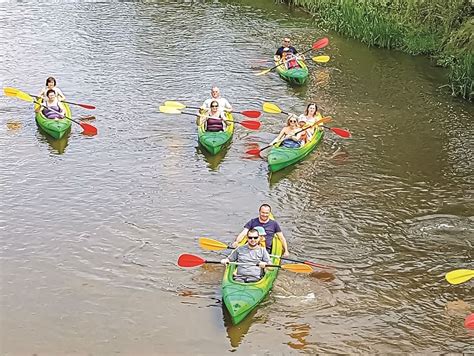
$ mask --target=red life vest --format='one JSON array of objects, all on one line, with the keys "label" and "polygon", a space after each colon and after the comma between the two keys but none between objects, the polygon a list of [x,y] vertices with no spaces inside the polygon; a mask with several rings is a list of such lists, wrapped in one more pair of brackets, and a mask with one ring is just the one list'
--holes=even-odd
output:
[{"label": "red life vest", "polygon": [[207,121],[206,131],[214,132],[223,131],[224,131],[224,129],[223,120],[219,118],[208,118]]}]

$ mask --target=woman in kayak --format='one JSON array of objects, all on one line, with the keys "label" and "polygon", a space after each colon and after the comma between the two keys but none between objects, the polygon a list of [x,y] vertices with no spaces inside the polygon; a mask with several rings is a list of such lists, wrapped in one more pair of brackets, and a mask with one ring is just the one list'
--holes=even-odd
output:
[{"label": "woman in kayak", "polygon": [[50,90],[54,90],[55,93],[58,100],[64,101],[66,99],[64,95],[60,89],[56,87],[56,81],[54,77],[48,77],[46,81],[46,87],[43,88],[39,94],[39,97],[46,101],[47,99],[47,91]]},{"label": "woman in kayak", "polygon": [[217,100],[215,100],[210,102],[210,110],[206,112],[206,116],[205,127],[206,131],[215,132],[224,131],[226,127],[225,122],[224,114],[219,109],[219,104]]},{"label": "woman in kayak", "polygon": [[304,113],[300,115],[299,120],[303,120],[302,119],[306,120],[306,125],[308,126],[312,126],[314,127],[312,127],[307,130],[308,134],[308,140],[313,135],[316,129],[313,125],[320,119],[322,118],[321,114],[318,112],[318,108],[316,104],[317,103],[311,103],[309,104],[308,104],[306,109]]},{"label": "woman in kayak", "polygon": [[256,282],[262,278],[265,266],[271,262],[269,255],[266,249],[260,245],[261,236],[256,229],[250,229],[247,234],[247,242],[246,244],[235,249],[228,257],[221,260],[222,265],[230,262],[245,263],[245,264],[237,266],[237,272],[233,279],[237,282],[245,283]]},{"label": "woman in kayak", "polygon": [[271,143],[271,146],[282,140],[281,145],[282,147],[295,148],[299,148],[301,145],[301,130],[298,125],[297,117],[293,114],[289,114],[287,121],[287,125],[281,130],[279,134]]},{"label": "woman in kayak", "polygon": [[45,117],[49,119],[56,119],[56,120],[64,118],[65,110],[63,106],[59,101],[56,96],[55,90],[51,89],[46,92],[47,100],[42,103],[43,108],[42,112]]}]

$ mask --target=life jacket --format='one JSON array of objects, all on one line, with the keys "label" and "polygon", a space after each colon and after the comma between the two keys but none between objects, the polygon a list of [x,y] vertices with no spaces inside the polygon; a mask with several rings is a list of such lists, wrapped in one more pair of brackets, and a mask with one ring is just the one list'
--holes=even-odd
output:
[{"label": "life jacket", "polygon": [[48,104],[46,100],[44,103],[46,106],[43,110],[42,112],[45,117],[49,119],[52,119],[61,118],[60,111],[61,113],[61,109],[58,102],[56,102],[56,105],[54,105],[48,106]]},{"label": "life jacket", "polygon": [[219,118],[213,118],[211,117],[207,119],[206,131],[213,132],[224,131],[224,127],[223,120]]}]

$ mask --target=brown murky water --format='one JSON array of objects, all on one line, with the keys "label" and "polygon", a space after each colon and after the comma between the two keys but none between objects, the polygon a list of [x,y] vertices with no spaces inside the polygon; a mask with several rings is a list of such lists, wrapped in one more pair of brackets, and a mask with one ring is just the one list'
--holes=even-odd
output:
[{"label": "brown murky water", "polygon": [[[0,3],[0,84],[36,93],[47,76],[54,75],[69,100],[97,105],[94,113],[73,107],[74,118],[93,113],[100,134],[93,138],[82,136],[77,126],[65,140],[52,141],[37,129],[29,103],[5,97],[0,98],[0,220],[1,315],[0,344],[2,354],[187,354],[220,355],[232,351],[242,354],[474,352],[473,333],[463,328],[463,317],[474,308],[473,281],[452,287],[443,278],[445,273],[456,268],[473,268],[473,105],[443,94],[444,70],[432,67],[426,58],[414,58],[401,53],[371,48],[324,31],[308,16],[271,3],[239,2],[132,2],[110,3]],[[213,265],[186,271],[176,266],[177,256],[185,251],[218,260],[221,255],[200,250],[196,238],[203,236],[229,242],[263,202],[270,202],[289,242],[292,255],[335,267],[331,271],[318,270],[310,276],[281,272],[270,296],[242,324],[232,327],[220,300],[221,267]],[[270,176],[264,159],[248,159],[243,152],[252,144],[265,145],[273,139],[286,118],[276,115],[264,115],[259,133],[238,128],[230,147],[217,157],[208,157],[199,147],[192,116],[167,116],[157,111],[164,100],[178,100],[198,106],[216,84],[237,110],[258,109],[264,100],[274,102],[286,111],[300,112],[309,101],[316,100],[325,113],[334,117],[333,126],[349,129],[354,137],[345,141],[328,132],[322,145],[302,163]],[[265,61],[285,34],[290,34],[298,48],[305,49],[317,39],[328,35],[331,44],[322,52],[331,56],[329,64],[312,67],[310,82],[303,88],[291,88],[273,73],[257,78],[253,73],[272,64]]]}]

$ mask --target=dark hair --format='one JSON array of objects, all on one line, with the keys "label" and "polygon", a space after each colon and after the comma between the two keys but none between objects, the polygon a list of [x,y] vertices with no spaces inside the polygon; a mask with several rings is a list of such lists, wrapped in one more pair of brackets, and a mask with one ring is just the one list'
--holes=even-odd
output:
[{"label": "dark hair", "polygon": [[254,228],[250,229],[247,233],[247,235],[248,237],[250,233],[255,233],[259,236],[260,236],[259,231]]},{"label": "dark hair", "polygon": [[262,207],[268,207],[270,210],[271,213],[271,206],[269,204],[265,203],[263,204],[259,207],[259,211],[260,211]]},{"label": "dark hair", "polygon": [[309,103],[307,106],[304,114],[307,115],[308,115],[309,109],[310,106],[313,105],[315,106],[315,112],[319,111],[318,110],[317,104],[315,103]]},{"label": "dark hair", "polygon": [[215,100],[212,100],[210,104],[210,106],[211,108],[214,103],[218,105],[216,106],[219,106],[219,102]]},{"label": "dark hair", "polygon": [[49,89],[46,93],[47,98],[49,96],[49,92],[50,94],[51,92],[55,94],[56,96],[56,93],[54,89]]},{"label": "dark hair", "polygon": [[53,82],[55,87],[56,85],[56,81],[54,77],[48,77],[46,80],[46,87],[48,84],[48,82]]}]

